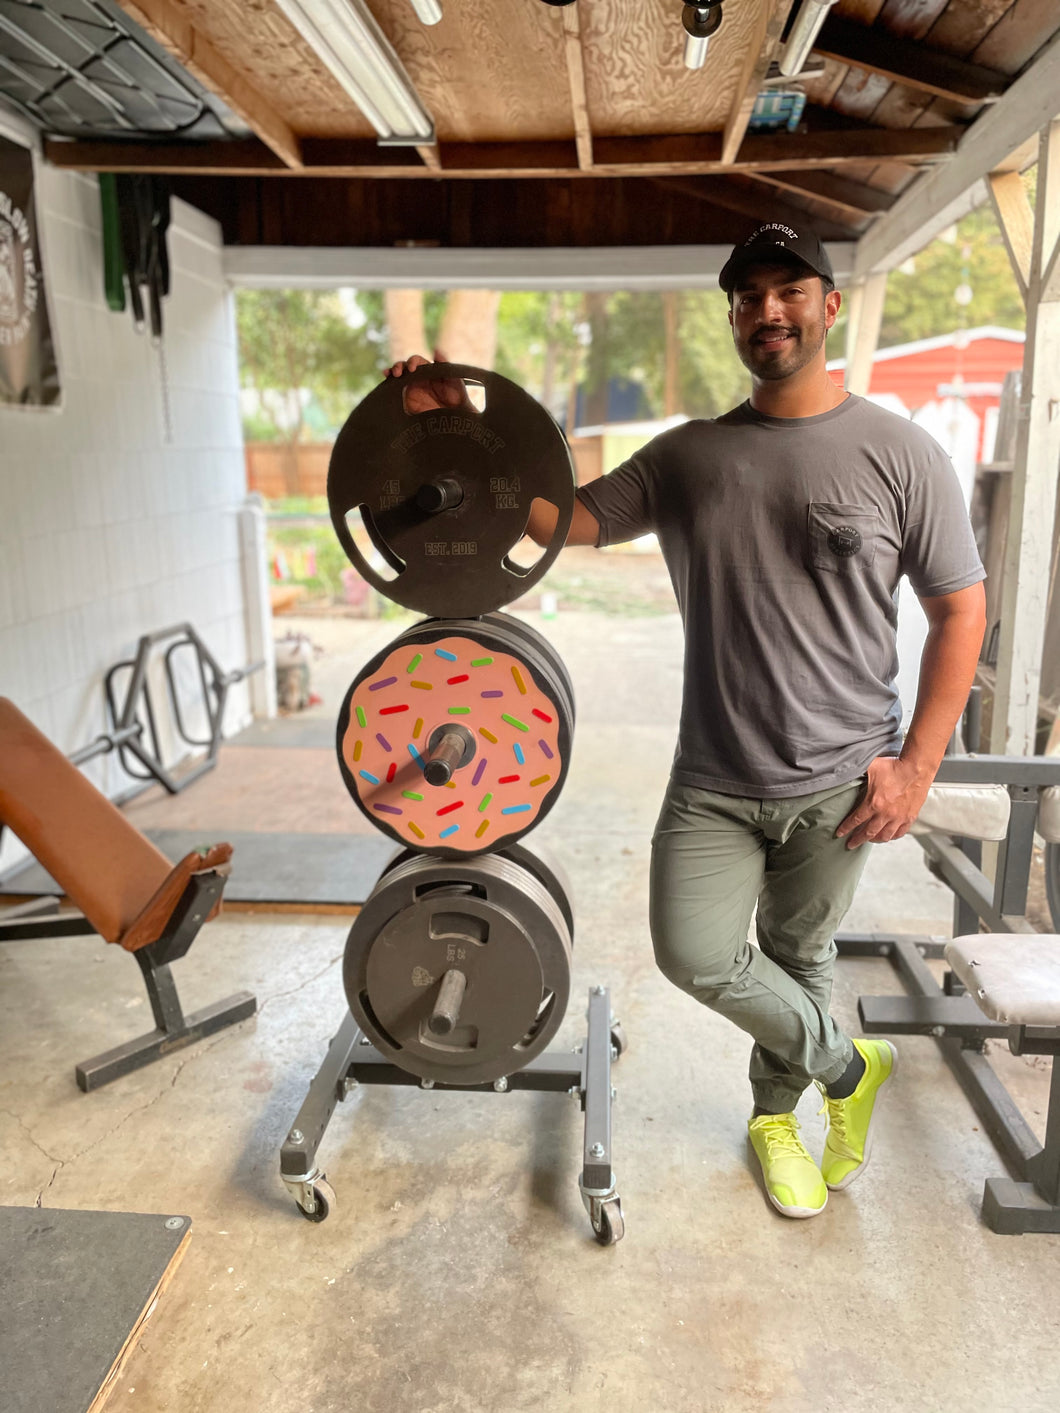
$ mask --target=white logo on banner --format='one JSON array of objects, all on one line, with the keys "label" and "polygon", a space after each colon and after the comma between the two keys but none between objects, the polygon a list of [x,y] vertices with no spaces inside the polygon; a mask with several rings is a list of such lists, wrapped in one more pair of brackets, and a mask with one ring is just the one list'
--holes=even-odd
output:
[{"label": "white logo on banner", "polygon": [[12,346],[26,338],[37,306],[39,286],[29,227],[24,213],[13,204],[6,193],[0,191],[0,346]]}]

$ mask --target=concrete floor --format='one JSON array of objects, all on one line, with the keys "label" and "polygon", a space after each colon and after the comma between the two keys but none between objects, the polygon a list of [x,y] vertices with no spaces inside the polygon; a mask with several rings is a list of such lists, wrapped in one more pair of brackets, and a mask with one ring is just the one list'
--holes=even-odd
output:
[{"label": "concrete floor", "polygon": [[[195,1226],[187,1256],[134,1349],[107,1413],[295,1413],[514,1413],[525,1409],[742,1413],[746,1410],[1055,1410],[1060,1402],[1056,1322],[1060,1237],[998,1238],[977,1215],[983,1179],[1003,1168],[930,1039],[906,1039],[872,1168],[813,1222],[786,1221],[768,1206],[747,1158],[746,1038],[674,990],[655,972],[646,925],[648,838],[670,759],[679,689],[679,624],[671,616],[619,621],[570,612],[543,626],[570,664],[580,701],[575,756],[564,796],[540,832],[566,856],[578,913],[575,998],[560,1038],[569,1047],[581,1037],[581,997],[592,982],[608,982],[631,1045],[616,1070],[615,1159],[627,1222],[626,1240],[607,1250],[594,1243],[577,1190],[581,1117],[570,1099],[547,1095],[464,1095],[381,1089],[356,1093],[337,1112],[320,1153],[339,1204],[323,1225],[301,1219],[278,1178],[278,1147],[344,1009],[340,963],[347,924],[333,917],[229,914],[211,926],[176,972],[187,1010],[245,986],[259,996],[258,1018],[86,1097],[73,1085],[73,1062],[150,1027],[138,971],[127,956],[90,938],[0,948],[0,1129],[3,1203],[190,1214]],[[950,896],[928,875],[913,841],[876,849],[847,928],[947,932]],[[897,989],[884,962],[840,964],[834,1010],[853,1028],[858,992]],[[336,681],[399,625],[345,624],[319,679]],[[1043,1063],[998,1056],[1031,1122],[1040,1126],[1048,1079]],[[812,1148],[824,1137],[811,1099],[800,1112]]]}]

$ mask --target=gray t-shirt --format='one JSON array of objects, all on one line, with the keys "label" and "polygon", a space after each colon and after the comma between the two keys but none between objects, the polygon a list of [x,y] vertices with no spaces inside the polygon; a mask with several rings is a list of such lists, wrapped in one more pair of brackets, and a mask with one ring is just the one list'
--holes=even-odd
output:
[{"label": "gray t-shirt", "polygon": [[745,403],[714,421],[694,420],[657,436],[620,467],[577,492],[600,523],[599,546],[657,532],[685,626],[684,695],[673,779],[717,792],[761,798],[803,795],[857,779],[876,756],[900,751],[901,708],[895,684],[897,585],[904,574],[920,598],[955,592],[985,578],[955,471],[941,447],[923,429],[854,395],[827,413],[803,419],[773,419]]}]

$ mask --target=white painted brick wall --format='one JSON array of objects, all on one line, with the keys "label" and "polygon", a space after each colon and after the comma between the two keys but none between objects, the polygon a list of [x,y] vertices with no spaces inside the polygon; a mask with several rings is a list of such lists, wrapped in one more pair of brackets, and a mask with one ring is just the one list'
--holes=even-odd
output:
[{"label": "white painted brick wall", "polygon": [[[221,237],[217,224],[182,202],[174,202],[169,238],[171,293],[163,308],[172,438],[165,438],[160,360],[146,335],[136,335],[130,312],[113,313],[105,306],[100,207],[96,177],[65,173],[38,162],[36,193],[44,272],[60,366],[62,409],[0,408],[0,687],[65,753],[73,752],[105,729],[103,677],[110,664],[133,653],[138,635],[186,620],[192,622],[225,670],[245,664],[248,657],[238,513],[245,499],[245,472],[239,413],[237,351],[232,298],[223,281]],[[112,754],[85,767],[90,777],[112,796],[129,787],[130,781]],[[247,687],[241,683],[231,692],[226,733],[240,728],[250,717]],[[22,856],[23,849],[5,833],[0,872]]]}]

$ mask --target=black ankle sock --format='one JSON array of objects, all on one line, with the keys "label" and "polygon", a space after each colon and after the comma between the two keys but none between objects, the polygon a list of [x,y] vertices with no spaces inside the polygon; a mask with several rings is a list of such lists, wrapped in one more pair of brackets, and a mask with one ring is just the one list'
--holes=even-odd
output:
[{"label": "black ankle sock", "polygon": [[852,1095],[865,1072],[866,1067],[864,1059],[855,1047],[852,1059],[843,1074],[834,1083],[826,1085],[826,1095],[832,1099],[846,1099]]},{"label": "black ankle sock", "polygon": [[[755,1104],[751,1117],[752,1121],[762,1116],[778,1116],[776,1111],[767,1110]],[[791,1111],[780,1111],[785,1113]]]}]

